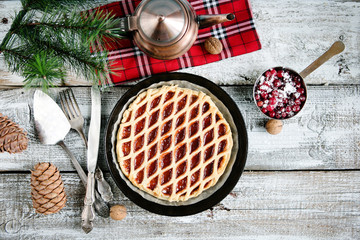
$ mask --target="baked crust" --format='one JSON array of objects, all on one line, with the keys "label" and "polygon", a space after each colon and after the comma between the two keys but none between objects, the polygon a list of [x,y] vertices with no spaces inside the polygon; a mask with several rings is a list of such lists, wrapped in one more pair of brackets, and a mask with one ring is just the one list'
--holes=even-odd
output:
[{"label": "baked crust", "polygon": [[165,86],[155,89],[149,89],[141,94],[132,102],[124,113],[118,130],[116,148],[117,160],[124,175],[138,188],[160,199],[171,201],[184,201],[197,196],[205,190],[215,185],[225,170],[229,160],[233,143],[230,127],[219,110],[209,96],[202,92],[176,86]]}]

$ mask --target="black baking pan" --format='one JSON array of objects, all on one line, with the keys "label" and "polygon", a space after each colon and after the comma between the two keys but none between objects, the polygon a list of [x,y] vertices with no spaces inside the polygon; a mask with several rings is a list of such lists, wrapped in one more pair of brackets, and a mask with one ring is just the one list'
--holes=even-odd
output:
[{"label": "black baking pan", "polygon": [[[236,104],[226,92],[218,86],[205,78],[196,75],[184,73],[167,73],[150,77],[140,82],[127,91],[118,101],[111,113],[107,124],[105,138],[105,149],[108,166],[111,174],[115,182],[122,192],[132,201],[139,206],[151,212],[162,215],[171,216],[185,216],[199,213],[212,207],[220,202],[230,193],[237,183],[243,171],[246,161],[248,149],[248,142],[247,133],[244,120]],[[214,95],[223,102],[231,114],[238,132],[238,149],[234,163],[231,171],[223,185],[210,196],[200,201],[189,205],[173,206],[159,204],[144,198],[138,193],[130,188],[121,176],[119,171],[120,167],[116,166],[117,162],[113,155],[112,150],[116,143],[112,139],[113,132],[118,130],[117,122],[120,114],[124,107],[132,97],[136,96],[141,91],[156,83],[163,82],[172,80],[178,80],[187,81],[205,88],[209,90]]]}]

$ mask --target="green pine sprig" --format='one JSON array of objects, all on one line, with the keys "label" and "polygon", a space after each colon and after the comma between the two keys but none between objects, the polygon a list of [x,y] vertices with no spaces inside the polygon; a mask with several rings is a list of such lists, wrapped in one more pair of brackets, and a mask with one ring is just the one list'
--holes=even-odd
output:
[{"label": "green pine sprig", "polygon": [[0,51],[4,56],[5,61],[10,71],[21,74],[24,78],[25,87],[39,86],[45,91],[50,87],[54,86],[59,82],[64,80],[66,70],[69,70],[77,74],[82,76],[94,84],[111,84],[108,77],[110,73],[114,73],[117,69],[110,68],[108,62],[107,57],[108,53],[104,50],[99,54],[93,54],[91,46],[95,46],[96,50],[105,46],[104,38],[108,43],[125,37],[124,33],[118,30],[119,19],[114,18],[112,14],[99,11],[90,13],[79,11],[83,7],[88,7],[92,4],[100,2],[95,0],[90,1],[84,0],[22,0],[23,8],[20,12],[15,15],[12,26],[0,45]]},{"label": "green pine sprig", "polygon": [[54,84],[58,82],[59,79],[63,79],[66,75],[63,64],[55,55],[50,52],[43,51],[34,55],[32,59],[28,61],[28,63],[24,66],[23,71],[23,75],[25,78],[24,83],[25,81],[25,88],[33,87],[34,86],[40,86],[45,93],[49,87],[54,87]]}]

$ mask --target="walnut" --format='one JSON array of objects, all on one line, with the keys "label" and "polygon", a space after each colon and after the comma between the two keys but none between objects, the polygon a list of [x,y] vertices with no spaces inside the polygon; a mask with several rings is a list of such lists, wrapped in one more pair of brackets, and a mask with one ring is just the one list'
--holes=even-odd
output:
[{"label": "walnut", "polygon": [[110,217],[114,220],[122,220],[126,217],[127,213],[126,207],[122,205],[115,205],[110,208]]},{"label": "walnut", "polygon": [[204,46],[207,52],[209,52],[211,54],[220,54],[223,49],[222,42],[221,44],[220,40],[214,37],[210,37],[204,41]]},{"label": "walnut", "polygon": [[283,126],[283,122],[280,120],[270,119],[272,120],[269,120],[266,124],[265,129],[266,127],[267,132],[273,135],[279,134],[281,131]]}]

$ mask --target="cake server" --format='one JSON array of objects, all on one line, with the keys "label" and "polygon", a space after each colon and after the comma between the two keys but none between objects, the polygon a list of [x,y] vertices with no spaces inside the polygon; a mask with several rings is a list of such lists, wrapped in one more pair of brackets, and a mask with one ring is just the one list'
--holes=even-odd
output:
[{"label": "cake server", "polygon": [[93,228],[93,221],[95,217],[93,208],[94,198],[95,169],[96,169],[98,153],[100,133],[101,121],[101,97],[100,90],[94,86],[91,89],[91,98],[92,102],[91,111],[91,119],[88,136],[87,165],[88,163],[88,178],[85,198],[84,201],[84,208],[82,214],[82,229],[88,234]]},{"label": "cake server", "polygon": [[[68,133],[70,129],[70,125],[64,114],[53,99],[46,94],[39,90],[36,90],[34,96],[34,113],[35,125],[37,132],[39,138],[42,143],[48,145],[59,145],[66,151],[70,158],[84,186],[86,186],[87,178],[85,173],[79,163],[71,152],[67,147],[63,141],[63,140]],[[94,205],[95,209],[99,216],[105,217],[109,217],[109,208],[102,198],[101,198],[99,193],[95,191],[95,201]]]}]

